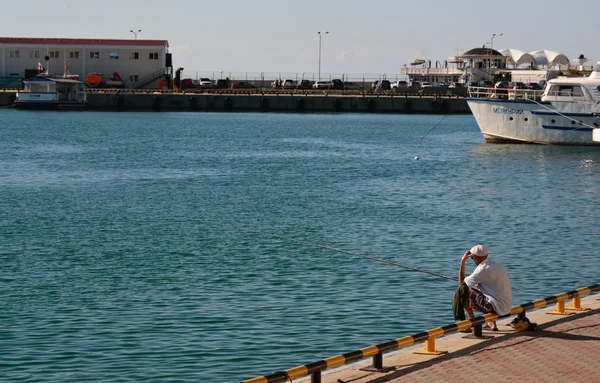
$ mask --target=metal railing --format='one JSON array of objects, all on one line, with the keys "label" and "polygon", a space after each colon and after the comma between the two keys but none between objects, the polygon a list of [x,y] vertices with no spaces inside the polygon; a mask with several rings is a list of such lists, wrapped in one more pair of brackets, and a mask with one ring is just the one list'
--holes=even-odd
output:
[{"label": "metal railing", "polygon": [[468,93],[469,97],[476,98],[508,99],[509,100],[540,100],[544,92],[543,90],[524,89],[499,88],[491,87],[468,87]]},{"label": "metal railing", "polygon": [[493,76],[492,72],[485,70],[473,67],[468,69],[472,75],[476,75],[477,76],[485,79],[486,80],[492,80]]},{"label": "metal railing", "polygon": [[136,81],[132,84],[133,89],[138,89],[160,78],[164,75],[165,71],[166,70],[162,68]]},{"label": "metal railing", "polygon": [[425,350],[421,353],[435,354],[435,339],[450,334],[474,327],[474,336],[482,338],[482,324],[518,314],[520,318],[525,318],[526,311],[539,309],[556,303],[556,309],[552,314],[565,314],[565,301],[569,299],[574,300],[569,310],[586,310],[580,306],[580,297],[600,291],[600,283],[541,299],[535,300],[528,303],[512,307],[510,314],[500,316],[496,314],[484,314],[473,319],[453,323],[446,326],[436,328],[412,335],[399,338],[383,343],[363,348],[347,353],[334,356],[312,363],[267,375],[245,380],[241,383],[282,383],[309,375],[311,375],[311,383],[320,383],[322,371],[371,357],[373,358],[372,370],[385,371],[383,364],[383,354],[418,343],[426,342]]}]

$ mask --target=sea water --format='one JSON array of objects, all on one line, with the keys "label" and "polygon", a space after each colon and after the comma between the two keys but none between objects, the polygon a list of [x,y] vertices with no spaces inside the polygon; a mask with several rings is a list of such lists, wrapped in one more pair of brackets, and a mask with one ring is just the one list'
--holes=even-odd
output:
[{"label": "sea water", "polygon": [[491,258],[506,266],[513,285],[514,305],[599,282],[600,214],[600,153],[599,148],[485,144],[472,116],[339,114],[32,112],[3,109],[0,118],[0,381],[13,382],[200,382],[233,382],[293,367],[453,322],[450,302],[457,282],[292,240],[296,239],[456,277],[461,255],[477,242],[488,246]]}]

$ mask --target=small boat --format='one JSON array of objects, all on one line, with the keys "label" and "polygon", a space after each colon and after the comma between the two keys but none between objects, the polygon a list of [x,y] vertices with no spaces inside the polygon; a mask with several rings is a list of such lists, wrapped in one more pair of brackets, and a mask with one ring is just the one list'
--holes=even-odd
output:
[{"label": "small boat", "polygon": [[86,75],[85,80],[86,85],[93,88],[97,87],[101,87],[104,85],[104,81],[102,73],[94,73],[96,72]]},{"label": "small boat", "polygon": [[53,77],[46,75],[24,80],[24,89],[16,93],[16,99],[13,104],[14,108],[29,109],[71,110],[84,109],[87,105],[84,83],[77,80],[64,77]]},{"label": "small boat", "polygon": [[123,88],[124,86],[124,81],[121,77],[117,72],[113,72],[113,73],[110,79],[106,82],[106,86],[110,88]]},{"label": "small boat", "polygon": [[418,59],[416,59],[409,64],[412,65],[421,65],[425,63],[427,61],[422,59],[416,58]]},{"label": "small boat", "polygon": [[600,61],[588,77],[561,77],[548,81],[543,91],[538,91],[531,89],[511,89],[491,87],[469,87],[469,96],[466,100],[486,141],[492,143],[525,143],[571,145],[600,145],[593,136],[600,138],[600,134],[597,130],[600,126]]}]

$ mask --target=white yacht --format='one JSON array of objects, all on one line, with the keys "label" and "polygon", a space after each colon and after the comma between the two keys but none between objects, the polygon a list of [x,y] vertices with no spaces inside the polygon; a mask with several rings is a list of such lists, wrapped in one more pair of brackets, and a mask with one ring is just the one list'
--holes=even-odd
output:
[{"label": "white yacht", "polygon": [[493,143],[527,143],[573,145],[600,145],[600,132],[594,130],[600,127],[600,61],[588,77],[563,77],[548,81],[543,91],[537,91],[526,89],[511,89],[491,87],[483,88],[469,88],[469,96],[466,100],[486,141]]}]

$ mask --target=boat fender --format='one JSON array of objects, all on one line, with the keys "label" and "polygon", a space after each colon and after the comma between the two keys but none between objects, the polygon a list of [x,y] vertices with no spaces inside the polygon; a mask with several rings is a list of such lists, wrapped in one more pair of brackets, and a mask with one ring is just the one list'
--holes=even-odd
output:
[{"label": "boat fender", "polygon": [[120,94],[118,94],[116,98],[117,100],[117,106],[119,109],[123,109],[125,103],[124,96]]},{"label": "boat fender", "polygon": [[339,99],[335,99],[334,101],[333,99],[333,106],[336,111],[339,111],[341,107],[341,101]]},{"label": "boat fender", "polygon": [[373,111],[375,110],[376,102],[374,99],[369,99],[367,102],[368,109],[369,111]]},{"label": "boat fender", "polygon": [[159,110],[161,106],[161,97],[159,96],[154,96],[153,99],[153,107],[155,110]]},{"label": "boat fender", "polygon": [[191,97],[190,98],[190,108],[195,109],[197,109],[198,105],[198,101],[197,97],[193,96]]},{"label": "boat fender", "polygon": [[300,98],[299,97],[296,101],[296,103],[297,109],[302,110],[304,109],[304,99]]}]

